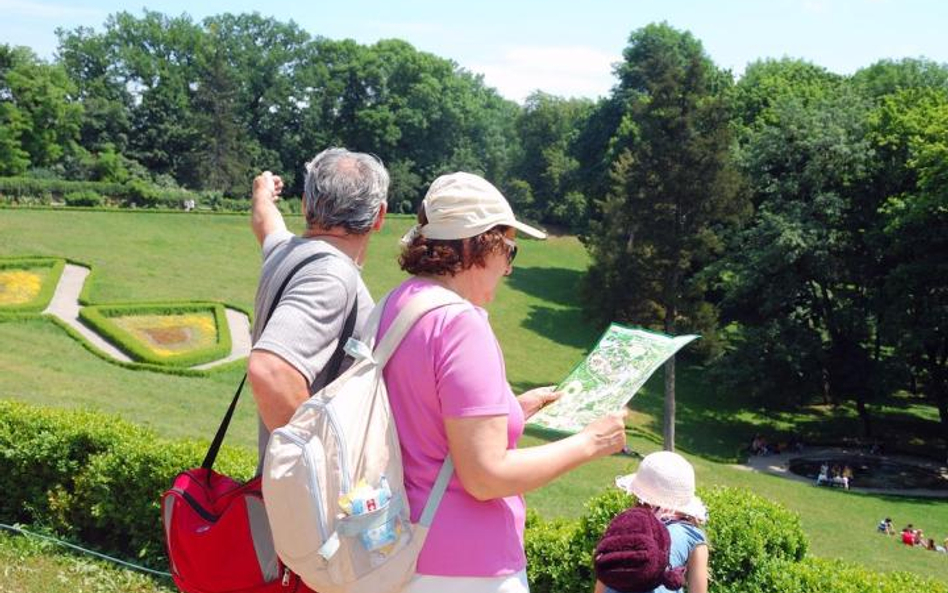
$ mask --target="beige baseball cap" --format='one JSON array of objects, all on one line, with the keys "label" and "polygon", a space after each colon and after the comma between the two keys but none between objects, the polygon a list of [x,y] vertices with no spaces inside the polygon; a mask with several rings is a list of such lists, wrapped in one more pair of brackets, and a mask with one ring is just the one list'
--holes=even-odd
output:
[{"label": "beige baseball cap", "polygon": [[463,239],[475,236],[499,225],[509,226],[537,239],[547,238],[545,233],[533,227],[518,221],[506,199],[496,187],[480,176],[464,172],[456,172],[438,177],[431,185],[422,203],[428,222],[413,231],[427,238],[441,240]]}]

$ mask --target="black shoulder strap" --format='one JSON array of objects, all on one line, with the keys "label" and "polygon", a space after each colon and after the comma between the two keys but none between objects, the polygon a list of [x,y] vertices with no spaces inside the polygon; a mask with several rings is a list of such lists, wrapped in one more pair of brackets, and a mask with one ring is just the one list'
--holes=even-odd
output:
[{"label": "black shoulder strap", "polygon": [[[207,470],[209,476],[227,431],[247,377],[246,372],[239,384],[228,409],[222,421],[203,461],[201,467]],[[358,297],[356,292],[354,304],[345,321],[343,330],[335,350],[327,365],[330,372],[326,382],[330,382],[337,377],[345,355],[344,346],[353,333],[358,311]],[[288,284],[298,271],[312,262],[333,254],[324,252],[311,255],[299,263],[287,274],[276,293],[264,320],[264,328],[269,321],[276,309]]]}]

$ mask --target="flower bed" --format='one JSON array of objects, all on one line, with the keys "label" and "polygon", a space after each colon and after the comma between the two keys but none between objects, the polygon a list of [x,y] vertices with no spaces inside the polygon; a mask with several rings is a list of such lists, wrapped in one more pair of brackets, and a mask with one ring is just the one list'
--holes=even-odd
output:
[{"label": "flower bed", "polygon": [[13,259],[0,259],[0,316],[4,313],[38,313],[46,309],[53,295],[65,264],[64,260],[51,258],[17,258]]},{"label": "flower bed", "polygon": [[169,366],[190,366],[226,357],[231,351],[231,339],[223,306],[215,303],[191,303],[187,304],[125,305],[92,306],[83,308],[80,312],[81,319],[136,361]]}]

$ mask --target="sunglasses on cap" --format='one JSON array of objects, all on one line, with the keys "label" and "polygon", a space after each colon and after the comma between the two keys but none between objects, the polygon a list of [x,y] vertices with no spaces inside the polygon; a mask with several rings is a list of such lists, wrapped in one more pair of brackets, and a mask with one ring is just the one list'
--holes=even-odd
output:
[{"label": "sunglasses on cap", "polygon": [[512,263],[516,257],[518,251],[518,247],[516,242],[506,237],[503,237],[503,241],[508,248],[509,248],[507,253],[508,265]]}]

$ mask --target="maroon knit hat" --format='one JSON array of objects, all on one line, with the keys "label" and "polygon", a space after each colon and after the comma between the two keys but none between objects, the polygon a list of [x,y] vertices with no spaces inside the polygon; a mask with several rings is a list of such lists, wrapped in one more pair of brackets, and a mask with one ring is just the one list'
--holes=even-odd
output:
[{"label": "maroon knit hat", "polygon": [[599,541],[594,554],[594,565],[597,578],[610,588],[627,593],[640,593],[651,591],[661,585],[672,590],[680,589],[684,583],[684,566],[673,570],[669,566],[670,536],[666,527],[647,508],[637,507],[625,511],[614,518]]}]

